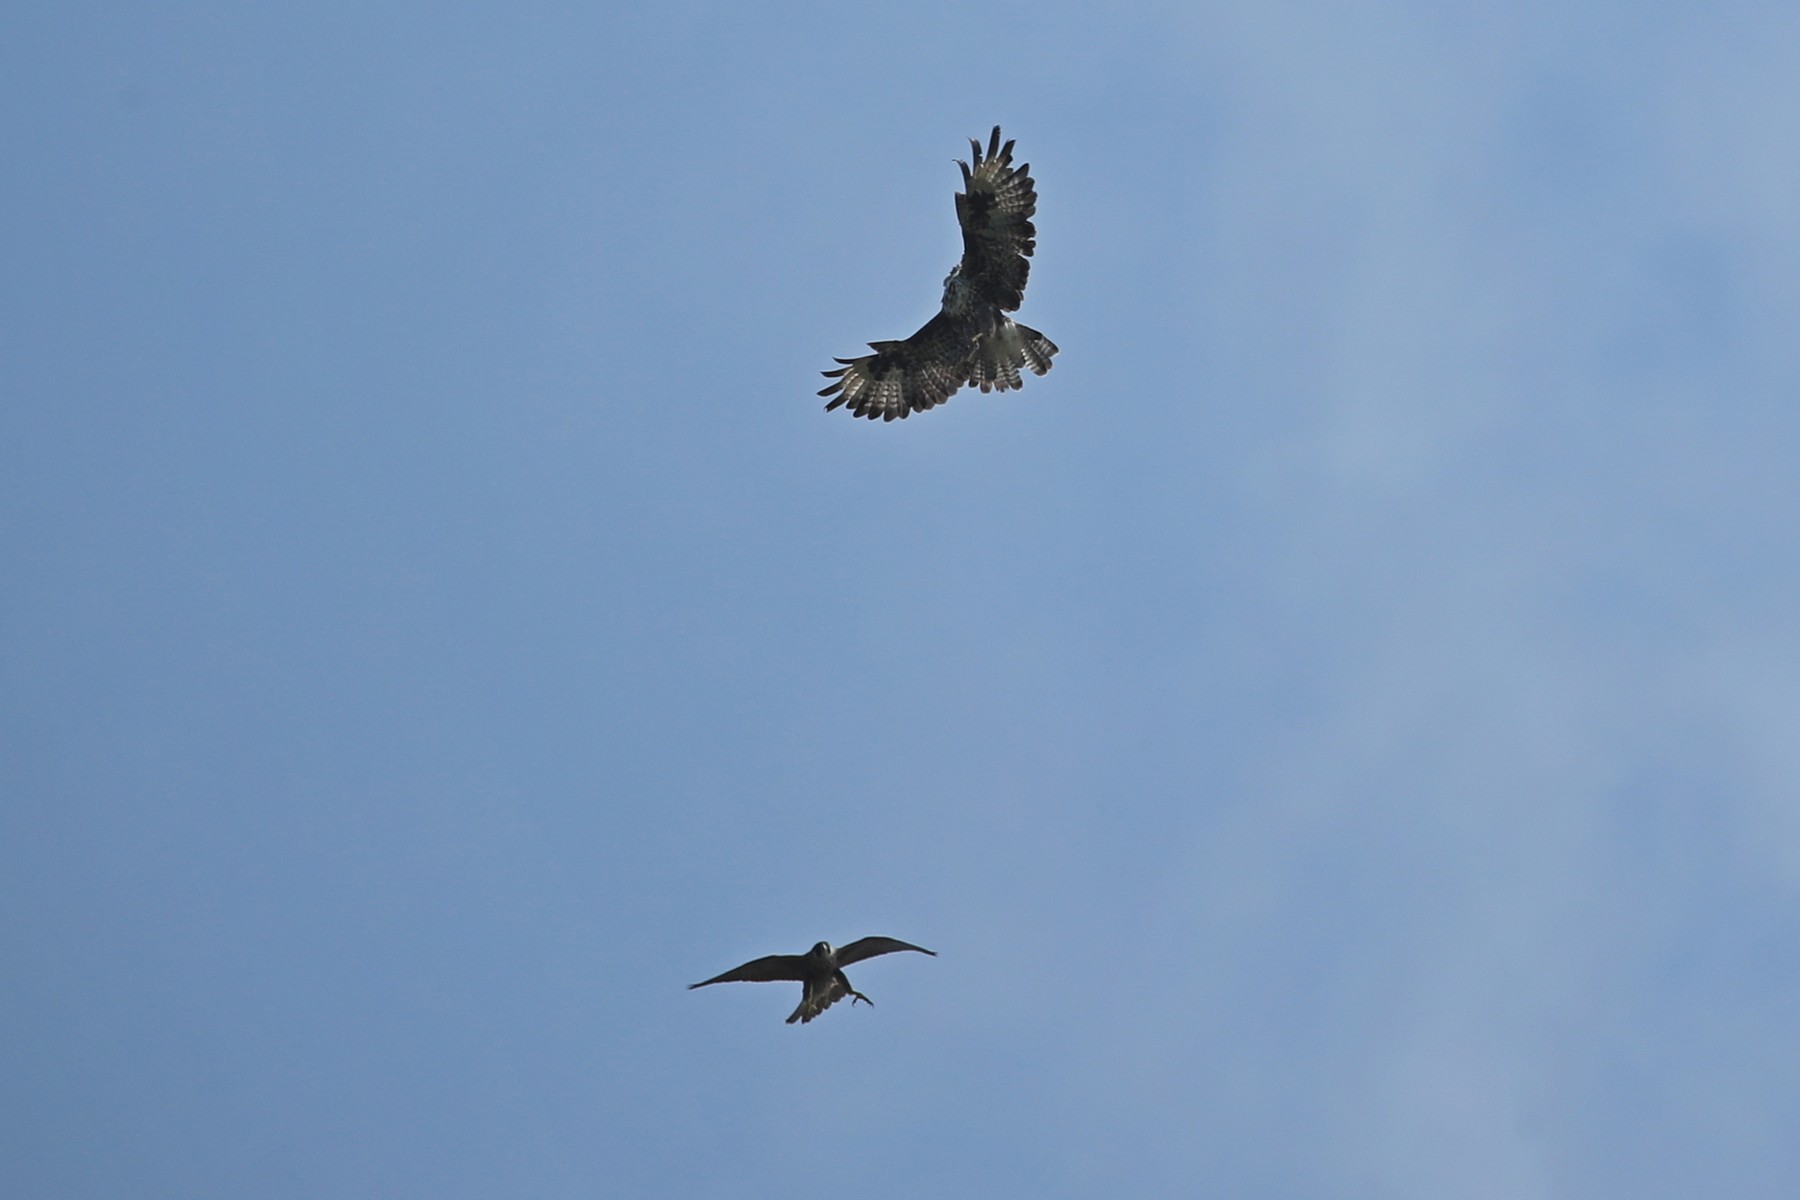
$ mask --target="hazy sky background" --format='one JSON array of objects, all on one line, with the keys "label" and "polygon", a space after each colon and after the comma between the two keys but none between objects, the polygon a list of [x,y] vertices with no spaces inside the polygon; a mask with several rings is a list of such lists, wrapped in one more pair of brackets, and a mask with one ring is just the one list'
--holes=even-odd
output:
[{"label": "hazy sky background", "polygon": [[[1643,1199],[1800,1193],[1800,323],[1800,9],[1790,4],[1079,5],[21,5],[0,16],[0,959],[0,1194],[25,1198],[1168,1196]],[[1050,376],[887,426],[822,412],[820,368],[928,318],[957,253],[954,158],[999,121],[1040,180],[1039,251],[1022,315],[1063,347]],[[933,947],[851,972],[876,1003],[787,1028],[793,985],[682,989],[748,958],[877,932]]]}]

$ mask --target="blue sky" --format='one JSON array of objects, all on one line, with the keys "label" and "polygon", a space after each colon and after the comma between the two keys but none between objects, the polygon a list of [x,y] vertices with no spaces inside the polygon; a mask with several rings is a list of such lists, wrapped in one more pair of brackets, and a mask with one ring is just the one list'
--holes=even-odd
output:
[{"label": "blue sky", "polygon": [[[1135,5],[736,5],[35,6],[1,16],[0,547],[0,1192],[33,1197],[1099,1196],[1599,1198],[1790,1195],[1800,1179],[1788,1112],[1800,1111],[1800,475],[1799,12],[1777,4]],[[888,426],[822,413],[820,368],[924,321],[958,252],[952,159],[999,121],[1040,180],[1039,252],[1022,316],[1063,347],[1050,376]],[[851,973],[877,1003],[787,1028],[792,987],[683,988],[748,958],[877,932],[933,947]]]}]

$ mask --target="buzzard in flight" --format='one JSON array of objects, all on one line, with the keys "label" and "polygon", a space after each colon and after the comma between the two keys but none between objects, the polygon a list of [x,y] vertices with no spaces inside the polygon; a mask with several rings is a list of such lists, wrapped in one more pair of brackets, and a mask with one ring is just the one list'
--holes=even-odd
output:
[{"label": "buzzard in flight", "polygon": [[808,1023],[844,996],[872,1005],[872,1001],[852,988],[842,968],[875,956],[900,951],[915,951],[935,956],[935,952],[891,938],[874,936],[863,938],[835,950],[828,942],[817,943],[806,955],[773,955],[754,960],[710,979],[691,985],[689,990],[723,982],[747,981],[752,982],[797,981],[803,984],[803,999],[785,1023]]},{"label": "buzzard in flight", "polygon": [[973,165],[959,160],[965,187],[954,199],[964,245],[964,255],[945,280],[941,311],[906,340],[870,342],[874,355],[834,360],[843,366],[822,373],[834,381],[818,394],[832,397],[825,410],[846,406],[854,416],[891,421],[941,404],[966,383],[985,392],[1022,387],[1020,367],[1045,375],[1058,348],[1045,336],[1005,315],[1020,308],[1035,244],[1035,187],[1027,164],[1012,166],[1013,140],[1002,143],[1000,128],[994,127],[986,151],[972,138]]}]

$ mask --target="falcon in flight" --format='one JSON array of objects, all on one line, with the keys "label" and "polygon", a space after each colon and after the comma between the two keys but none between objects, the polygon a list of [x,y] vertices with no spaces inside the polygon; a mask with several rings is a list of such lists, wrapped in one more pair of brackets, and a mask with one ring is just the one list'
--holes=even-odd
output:
[{"label": "falcon in flight", "polygon": [[995,126],[985,150],[972,138],[973,165],[959,160],[965,189],[954,198],[964,246],[964,255],[945,280],[941,311],[906,340],[870,342],[874,355],[834,360],[843,366],[822,373],[833,381],[818,394],[832,397],[825,410],[846,406],[854,416],[889,421],[940,405],[966,383],[985,392],[1021,388],[1021,366],[1041,376],[1047,373],[1059,348],[1045,336],[1005,315],[1020,308],[1035,244],[1035,187],[1027,164],[1012,165],[1013,140],[1002,143],[1000,128]]},{"label": "falcon in flight", "polygon": [[828,942],[819,942],[805,955],[773,955],[754,960],[710,979],[688,986],[690,990],[718,983],[745,981],[751,982],[796,981],[803,985],[803,999],[785,1023],[808,1023],[844,996],[872,1005],[872,1001],[852,988],[843,971],[844,967],[872,957],[899,951],[915,951],[934,956],[935,952],[891,938],[875,936],[863,938],[835,950]]}]

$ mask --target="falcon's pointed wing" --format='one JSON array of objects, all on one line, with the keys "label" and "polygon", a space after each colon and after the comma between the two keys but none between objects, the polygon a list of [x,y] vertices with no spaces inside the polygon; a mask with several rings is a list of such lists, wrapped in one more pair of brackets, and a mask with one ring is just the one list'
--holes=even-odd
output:
[{"label": "falcon's pointed wing", "polygon": [[819,391],[819,395],[833,397],[825,407],[827,411],[846,405],[855,416],[889,421],[940,405],[967,381],[977,333],[967,320],[940,312],[906,340],[869,343],[875,354],[852,359],[835,359],[845,366],[822,373],[835,381]]},{"label": "falcon's pointed wing", "polygon": [[936,952],[892,938],[876,936],[862,938],[836,950],[836,959],[840,968],[880,955],[901,951],[915,951],[936,957]]},{"label": "falcon's pointed wing", "polygon": [[689,990],[717,983],[744,981],[752,982],[803,981],[807,978],[805,957],[794,955],[773,955],[757,959],[707,980],[689,986]]},{"label": "falcon's pointed wing", "polygon": [[954,198],[965,245],[959,271],[981,299],[1007,312],[1020,308],[1035,244],[1035,227],[1031,220],[1036,208],[1035,185],[1029,174],[1029,164],[1012,165],[1013,140],[1001,143],[1000,126],[994,126],[985,154],[979,142],[972,138],[973,164],[960,162],[966,188]]},{"label": "falcon's pointed wing", "polygon": [[845,996],[850,994],[842,980],[841,973],[828,978],[809,981],[805,987],[802,1001],[786,1020],[786,1024],[808,1023]]}]

